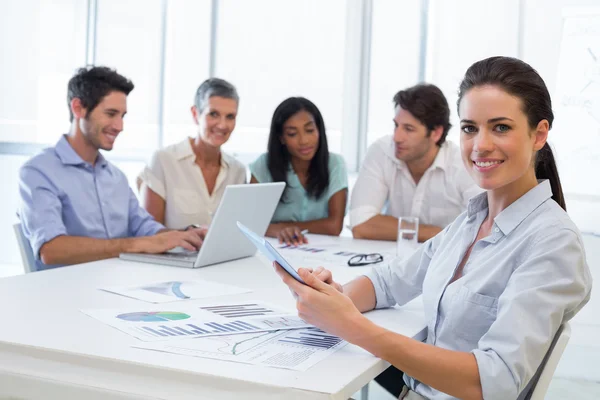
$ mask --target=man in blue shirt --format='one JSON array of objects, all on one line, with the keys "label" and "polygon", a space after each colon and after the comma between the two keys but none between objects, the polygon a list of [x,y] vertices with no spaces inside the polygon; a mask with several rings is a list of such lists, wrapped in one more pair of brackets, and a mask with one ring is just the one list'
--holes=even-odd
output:
[{"label": "man in blue shirt", "polygon": [[179,246],[192,251],[201,246],[205,230],[195,228],[184,231],[170,231],[155,221],[139,204],[123,172],[106,160],[98,150],[111,151],[118,135],[123,129],[123,119],[127,111],[126,97],[134,87],[132,82],[115,71],[105,67],[81,68],[68,84],[68,103],[72,125],[68,134],[62,136],[54,148],[48,148],[28,161],[20,170],[20,191],[21,203],[18,212],[24,232],[32,247],[38,270],[114,257],[123,252],[160,253]]}]

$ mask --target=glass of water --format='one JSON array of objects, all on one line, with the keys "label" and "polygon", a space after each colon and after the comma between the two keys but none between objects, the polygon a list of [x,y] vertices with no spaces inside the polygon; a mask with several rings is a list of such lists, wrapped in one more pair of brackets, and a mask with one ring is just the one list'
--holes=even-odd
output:
[{"label": "glass of water", "polygon": [[419,221],[417,217],[405,216],[398,217],[397,255],[399,257],[400,257],[411,253],[418,245],[418,235]]}]

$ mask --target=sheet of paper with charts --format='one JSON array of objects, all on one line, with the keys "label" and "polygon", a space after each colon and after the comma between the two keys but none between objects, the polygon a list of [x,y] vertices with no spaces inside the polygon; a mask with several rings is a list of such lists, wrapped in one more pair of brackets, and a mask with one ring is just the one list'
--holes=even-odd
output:
[{"label": "sheet of paper with charts", "polygon": [[341,338],[326,333],[316,328],[290,330],[210,337],[155,343],[141,344],[133,347],[185,355],[265,366],[304,371],[343,347],[348,343]]},{"label": "sheet of paper with charts", "polygon": [[265,303],[221,303],[213,305],[197,305],[179,302],[168,305],[143,306],[119,309],[106,309],[80,310],[85,314],[143,341],[168,341],[184,338],[216,336],[244,333],[250,333],[274,331],[282,329],[292,329],[312,327],[294,314]]},{"label": "sheet of paper with charts", "polygon": [[220,283],[201,280],[195,280],[193,281],[177,281],[153,282],[132,287],[124,287],[120,286],[99,288],[101,290],[153,303],[160,303],[185,300],[206,298],[244,293],[251,292],[251,290]]}]

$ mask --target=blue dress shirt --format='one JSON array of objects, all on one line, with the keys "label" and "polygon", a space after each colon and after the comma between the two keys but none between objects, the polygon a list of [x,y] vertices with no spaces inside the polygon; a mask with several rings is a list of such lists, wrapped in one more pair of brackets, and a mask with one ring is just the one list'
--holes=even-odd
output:
[{"label": "blue dress shirt", "polygon": [[[495,218],[491,234],[475,243],[460,278],[450,283],[467,250],[476,238],[481,224],[488,215],[487,195],[483,193],[471,199],[467,210],[439,234],[425,243],[406,261],[397,260],[372,270],[368,275],[375,288],[377,308],[401,305],[422,294],[428,334],[426,342],[442,348],[473,353],[478,366],[483,395],[486,400],[516,399],[524,390],[539,366],[561,324],[573,317],[589,300],[592,281],[579,231],[563,209],[553,200],[549,182],[544,180],[504,210]],[[407,376],[405,380],[409,388],[430,399],[451,399],[452,397]]]},{"label": "blue dress shirt", "polygon": [[25,163],[20,170],[19,192],[21,200],[18,213],[21,220],[24,234],[29,241],[36,259],[36,268],[40,270],[56,267],[61,265],[46,265],[41,262],[39,252],[43,244],[60,235],[77,236],[104,239],[110,239],[153,235],[165,227],[153,219],[139,204],[135,195],[129,186],[126,176],[116,167],[107,161],[100,153],[94,166],[84,160],[77,154],[63,135],[54,148],[48,148]]},{"label": "blue dress shirt", "polygon": [[[291,165],[289,166],[286,178],[287,182],[286,189],[283,194],[285,201],[279,202],[272,218],[272,223],[293,221],[302,222],[326,218],[329,216],[329,200],[336,193],[348,187],[348,182],[345,164],[343,157],[334,153],[329,153],[329,162],[328,166],[329,176],[329,185],[319,199],[310,196],[300,182]],[[264,153],[249,166],[251,173],[256,179],[260,183],[272,182],[273,180],[268,168],[267,161],[267,153]]]}]

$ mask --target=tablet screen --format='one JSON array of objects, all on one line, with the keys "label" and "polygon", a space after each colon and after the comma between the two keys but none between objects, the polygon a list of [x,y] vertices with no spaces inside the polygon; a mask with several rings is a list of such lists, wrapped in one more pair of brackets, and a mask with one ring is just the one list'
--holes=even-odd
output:
[{"label": "tablet screen", "polygon": [[256,248],[272,262],[276,261],[293,277],[299,282],[305,284],[305,283],[294,268],[289,263],[268,241],[254,233],[238,221],[237,226],[244,234],[256,247]]}]

